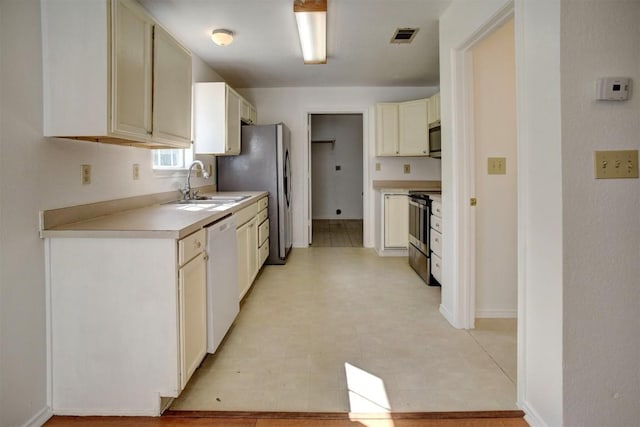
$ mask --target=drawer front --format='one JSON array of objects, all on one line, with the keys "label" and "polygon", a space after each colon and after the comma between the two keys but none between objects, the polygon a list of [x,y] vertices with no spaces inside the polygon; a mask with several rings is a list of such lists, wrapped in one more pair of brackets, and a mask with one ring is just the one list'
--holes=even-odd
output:
[{"label": "drawer front", "polygon": [[241,210],[234,214],[236,217],[236,227],[239,228],[246,223],[252,219],[258,212],[258,204],[257,202]]},{"label": "drawer front", "polygon": [[259,251],[259,266],[262,266],[268,257],[269,255],[269,239],[267,238],[264,243],[260,246]]},{"label": "drawer front", "polygon": [[434,215],[431,215],[431,228],[441,233],[442,233],[442,222],[441,218]]},{"label": "drawer front", "polygon": [[258,224],[260,224],[268,218],[268,209],[264,208],[266,209],[261,210],[258,215]]},{"label": "drawer front", "polygon": [[202,229],[178,241],[178,261],[179,265],[183,265],[192,259],[205,249],[206,241],[206,231]]},{"label": "drawer front", "polygon": [[268,206],[268,197],[264,197],[258,201],[258,210],[260,211],[267,208]]},{"label": "drawer front", "polygon": [[432,252],[439,256],[441,256],[442,244],[442,234],[432,229],[430,235],[430,247]]},{"label": "drawer front", "polygon": [[432,214],[436,216],[441,218],[442,216],[442,206],[440,201],[435,201],[434,199],[431,204],[432,210]]},{"label": "drawer front", "polygon": [[441,276],[442,270],[442,261],[440,257],[434,254],[432,254],[431,259],[431,272],[435,279],[442,284]]},{"label": "drawer front", "polygon": [[265,240],[269,237],[269,221],[265,221],[260,224],[258,231],[258,245],[262,245]]}]

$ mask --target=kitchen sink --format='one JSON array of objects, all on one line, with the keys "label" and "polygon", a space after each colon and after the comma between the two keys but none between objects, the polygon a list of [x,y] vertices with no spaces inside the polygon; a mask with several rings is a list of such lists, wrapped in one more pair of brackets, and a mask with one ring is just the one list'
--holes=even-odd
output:
[{"label": "kitchen sink", "polygon": [[252,196],[247,195],[237,196],[215,195],[211,196],[199,196],[197,200],[206,200],[215,202],[226,203],[236,203],[244,200]]},{"label": "kitchen sink", "polygon": [[180,200],[168,202],[167,204],[196,205],[206,205],[217,206],[222,205],[233,204],[238,203],[252,196],[247,195],[239,196],[219,196],[215,195],[213,196],[198,196],[194,199]]}]

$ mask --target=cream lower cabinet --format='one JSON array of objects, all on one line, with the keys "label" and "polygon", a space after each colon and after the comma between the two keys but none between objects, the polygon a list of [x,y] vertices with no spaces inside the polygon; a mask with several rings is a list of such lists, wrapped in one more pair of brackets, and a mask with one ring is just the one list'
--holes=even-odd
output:
[{"label": "cream lower cabinet", "polygon": [[151,148],[168,147],[189,148],[191,139],[191,54],[153,20],[146,10],[133,0],[48,0],[42,2],[43,76],[43,135],[119,144],[131,144]]},{"label": "cream lower cabinet", "polygon": [[264,262],[268,256],[269,252],[269,240],[268,236],[269,222],[267,210],[268,202],[268,198],[265,197],[236,213],[237,232],[237,261],[238,285],[239,299],[243,298],[250,288]]},{"label": "cream lower cabinet", "polygon": [[242,299],[249,289],[254,280],[258,270],[258,266],[257,245],[258,237],[257,218],[254,218],[237,229],[237,244],[238,266],[238,278],[239,298]]},{"label": "cream lower cabinet", "polygon": [[206,263],[207,255],[202,252],[179,269],[179,282],[178,291],[179,295],[180,331],[180,368],[181,388],[185,388],[188,381],[205,356],[207,344],[206,303]]},{"label": "cream lower cabinet", "polygon": [[59,237],[45,239],[47,266],[46,286],[48,321],[48,354],[50,361],[50,396],[53,414],[77,414],[160,415],[162,404],[167,398],[178,397],[206,350],[206,308],[205,230],[200,230],[182,240],[161,237],[145,238],[89,238]]},{"label": "cream lower cabinet", "polygon": [[408,249],[408,195],[395,193],[383,193],[383,249]]}]

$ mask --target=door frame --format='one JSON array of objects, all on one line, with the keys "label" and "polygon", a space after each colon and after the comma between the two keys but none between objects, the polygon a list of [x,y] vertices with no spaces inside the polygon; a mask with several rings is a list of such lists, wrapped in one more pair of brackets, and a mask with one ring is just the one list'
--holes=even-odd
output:
[{"label": "door frame", "polygon": [[369,156],[369,107],[355,107],[315,108],[309,107],[304,109],[305,120],[304,121],[307,125],[307,143],[306,145],[307,153],[304,171],[307,183],[303,197],[306,213],[304,217],[307,222],[305,243],[306,241],[306,247],[310,245],[312,238],[312,175],[311,164],[312,160],[311,133],[311,116],[323,114],[330,115],[359,114],[362,118],[362,152],[363,180],[362,184],[363,208],[363,247],[370,247],[371,232],[369,229],[372,223],[370,204],[372,197],[370,185],[368,185],[369,179],[369,164],[368,160]]},{"label": "door frame", "polygon": [[476,195],[475,174],[475,146],[473,66],[472,48],[515,16],[514,3],[510,1],[506,6],[481,28],[452,52],[452,67],[454,71],[453,92],[454,103],[461,107],[454,109],[453,133],[457,135],[457,143],[460,148],[459,165],[456,171],[460,179],[456,183],[455,194],[457,195],[455,203],[460,207],[460,238],[458,274],[459,280],[458,293],[458,315],[459,327],[466,329],[473,329],[475,325],[476,306],[475,302],[476,290],[476,209],[470,205],[470,199]]}]

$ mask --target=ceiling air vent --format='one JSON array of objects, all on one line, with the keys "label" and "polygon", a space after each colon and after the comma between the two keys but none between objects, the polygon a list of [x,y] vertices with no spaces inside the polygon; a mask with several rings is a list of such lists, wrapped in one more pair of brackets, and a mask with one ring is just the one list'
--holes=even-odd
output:
[{"label": "ceiling air vent", "polygon": [[419,29],[420,28],[398,28],[395,32],[390,42],[393,43],[411,43]]}]

